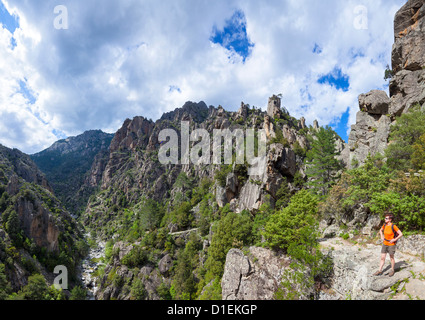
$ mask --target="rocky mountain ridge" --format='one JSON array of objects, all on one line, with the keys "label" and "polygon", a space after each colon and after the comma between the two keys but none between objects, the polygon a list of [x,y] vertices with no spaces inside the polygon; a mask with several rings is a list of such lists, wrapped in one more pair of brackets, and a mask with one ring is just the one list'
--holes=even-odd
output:
[{"label": "rocky mountain ridge", "polygon": [[[220,107],[207,107],[204,102],[195,103],[187,102],[184,106],[166,114],[159,120],[154,123],[142,117],[136,117],[132,120],[127,119],[115,135],[111,143],[108,160],[101,162],[94,162],[90,176],[95,177],[91,181],[99,183],[103,193],[107,194],[115,205],[121,202],[131,203],[142,197],[152,198],[156,200],[162,200],[173,194],[173,186],[181,172],[200,181],[204,178],[213,179],[220,165],[158,165],[158,152],[160,145],[158,138],[159,132],[164,129],[174,128],[180,136],[180,121],[189,121],[191,130],[198,129],[206,129],[209,133],[216,129],[227,129],[231,131],[251,126],[257,129],[265,129],[269,141],[273,139],[278,143],[270,144],[265,171],[249,180],[246,174],[239,180],[237,174],[229,174],[221,184],[216,184],[215,193],[218,205],[222,207],[228,203],[238,212],[245,210],[258,209],[261,204],[267,196],[276,197],[276,193],[284,177],[292,181],[297,171],[303,178],[305,175],[301,155],[296,155],[291,147],[297,145],[298,149],[305,151],[308,147],[307,132],[314,129],[307,128],[304,121],[297,120],[282,112],[280,98],[272,97],[268,104],[276,104],[275,109],[270,109],[266,112],[248,106],[243,103],[237,112],[229,112]],[[90,201],[85,216],[90,216],[96,209],[99,200]],[[111,188],[119,191],[114,194],[108,194]],[[276,140],[276,130],[279,130],[280,141]],[[302,135],[297,132],[301,129],[305,130]]]}]

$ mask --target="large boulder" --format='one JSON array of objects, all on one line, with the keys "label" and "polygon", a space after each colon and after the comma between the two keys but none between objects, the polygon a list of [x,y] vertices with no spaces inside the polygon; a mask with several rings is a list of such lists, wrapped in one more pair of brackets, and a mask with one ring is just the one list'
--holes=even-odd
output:
[{"label": "large boulder", "polygon": [[248,256],[238,249],[232,249],[228,252],[222,281],[222,300],[270,300],[274,298],[274,294],[281,284],[283,272],[289,267],[290,261],[288,257],[276,253],[268,249],[257,247],[250,247]]},{"label": "large boulder", "polygon": [[170,255],[168,254],[161,259],[158,265],[158,269],[161,274],[167,276],[169,271],[173,265],[173,261]]},{"label": "large boulder", "polygon": [[388,114],[389,106],[391,101],[386,92],[379,90],[373,90],[366,94],[361,94],[359,97],[359,105],[361,110],[371,114],[383,115]]},{"label": "large boulder", "polygon": [[358,111],[356,119],[356,124],[352,126],[348,142],[350,152],[348,164],[348,168],[351,168],[354,161],[361,165],[363,164],[369,154],[372,156],[378,153],[383,154],[388,144],[388,139],[390,131],[391,119],[386,115],[376,115],[361,111]]}]

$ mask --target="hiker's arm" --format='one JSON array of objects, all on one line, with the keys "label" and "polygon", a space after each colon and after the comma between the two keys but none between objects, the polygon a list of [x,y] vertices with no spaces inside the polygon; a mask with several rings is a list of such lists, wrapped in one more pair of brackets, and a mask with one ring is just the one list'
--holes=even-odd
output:
[{"label": "hiker's arm", "polygon": [[380,232],[381,240],[384,241],[384,235],[382,231],[382,229],[381,227]]},{"label": "hiker's arm", "polygon": [[396,231],[398,232],[398,236],[390,241],[392,243],[398,241],[403,235],[401,231],[400,230]]}]

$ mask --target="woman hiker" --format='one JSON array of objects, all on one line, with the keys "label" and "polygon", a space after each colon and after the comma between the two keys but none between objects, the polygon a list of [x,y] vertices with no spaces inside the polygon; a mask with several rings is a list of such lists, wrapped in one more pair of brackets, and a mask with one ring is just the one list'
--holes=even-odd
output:
[{"label": "woman hiker", "polygon": [[394,256],[396,249],[396,242],[401,238],[403,234],[397,226],[393,224],[394,215],[388,212],[385,216],[385,223],[380,230],[380,234],[383,244],[381,251],[381,255],[380,266],[379,270],[373,275],[377,276],[382,274],[383,267],[385,262],[387,252],[390,256],[391,266],[391,272],[388,274],[391,278],[394,274],[395,261]]}]

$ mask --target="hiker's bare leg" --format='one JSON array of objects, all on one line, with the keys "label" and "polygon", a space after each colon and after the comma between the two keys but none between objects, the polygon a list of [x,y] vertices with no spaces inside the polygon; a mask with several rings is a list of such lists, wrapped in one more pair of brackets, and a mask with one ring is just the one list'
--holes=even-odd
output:
[{"label": "hiker's bare leg", "polygon": [[384,264],[385,264],[386,254],[387,253],[382,253],[381,256],[380,265],[379,272],[382,272]]},{"label": "hiker's bare leg", "polygon": [[394,272],[395,269],[395,262],[394,255],[390,255],[391,267]]}]

